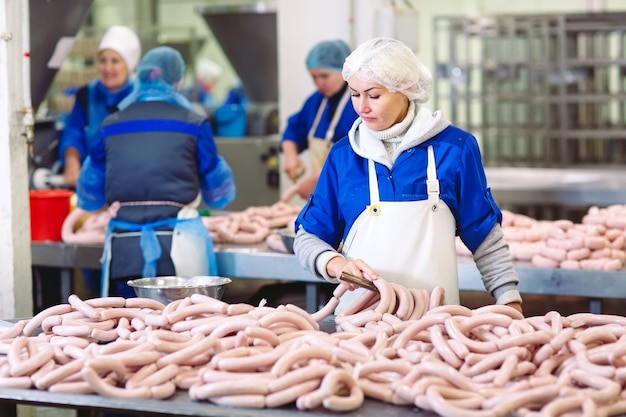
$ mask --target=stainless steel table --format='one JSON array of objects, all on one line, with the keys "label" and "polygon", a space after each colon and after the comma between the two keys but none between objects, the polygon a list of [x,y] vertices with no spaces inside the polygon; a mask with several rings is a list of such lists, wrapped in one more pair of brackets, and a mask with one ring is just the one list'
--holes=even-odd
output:
[{"label": "stainless steel table", "polygon": [[[304,417],[328,417],[331,413],[323,410],[301,411],[292,405],[279,408],[265,409],[249,409],[220,406],[207,402],[194,402],[189,397],[187,391],[179,391],[172,397],[166,400],[146,399],[128,399],[112,398],[95,395],[54,393],[32,389],[0,389],[0,416],[5,417],[16,417],[15,404],[25,404],[49,407],[114,412],[135,415],[166,416],[200,416],[223,417],[285,417],[297,415]],[[409,415],[417,417],[432,417],[438,415],[412,407],[399,407],[366,398],[364,403],[359,409],[352,412],[335,414],[348,417],[400,417]]]},{"label": "stainless steel table", "polygon": [[[515,263],[514,267],[520,279],[519,290],[523,294],[577,296],[590,299],[590,312],[601,313],[603,298],[619,299],[626,298],[626,270],[615,272],[593,271],[575,271],[569,270],[536,268],[527,263]],[[264,243],[250,246],[226,245],[216,245],[216,255],[220,274],[228,277],[240,279],[264,279],[306,282],[306,305],[309,312],[316,311],[317,286],[323,282],[303,269],[294,255],[269,251]],[[100,258],[102,249],[101,245],[82,245],[48,242],[32,242],[32,265],[59,268],[63,271],[60,298],[64,300],[71,294],[71,272],[73,268],[100,268]],[[458,262],[459,280],[460,291],[485,291],[480,275],[472,259],[460,257]]]}]

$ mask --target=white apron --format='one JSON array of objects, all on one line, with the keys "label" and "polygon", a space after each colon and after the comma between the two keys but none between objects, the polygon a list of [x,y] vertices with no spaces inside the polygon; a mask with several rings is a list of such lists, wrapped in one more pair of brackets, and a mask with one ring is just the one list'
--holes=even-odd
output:
[{"label": "white apron", "polygon": [[[124,228],[124,225],[129,226],[129,230],[133,230],[138,227],[147,226],[150,230],[149,234],[155,237],[161,235],[172,235],[170,255],[177,276],[196,276],[217,275],[217,266],[212,241],[207,229],[200,217],[196,208],[201,200],[200,193],[195,200],[180,209],[176,218],[164,220],[153,224],[168,225],[172,227],[173,231],[158,231],[153,229],[150,224],[141,225],[116,222],[113,217],[110,222],[105,240],[102,259],[101,288],[101,297],[109,296],[109,282],[111,258],[111,246],[113,238],[136,237],[141,237],[143,231],[112,232],[115,227]],[[142,247],[144,258],[151,258],[160,257],[160,247],[156,252],[152,251],[148,254]],[[146,277],[157,276],[154,270],[154,274],[142,275]],[[127,204],[145,204],[148,202],[126,203]]]},{"label": "white apron", "polygon": [[308,134],[308,145],[310,157],[311,173],[320,173],[331,146],[333,144],[332,139],[334,135],[337,124],[338,124],[344,109],[350,97],[349,91],[346,89],[338,104],[335,112],[324,138],[317,138],[314,136],[320,121],[322,115],[326,107],[328,100],[325,96],[321,102],[310,130]]},{"label": "white apron", "polygon": [[[173,229],[170,256],[176,272],[176,275],[185,277],[209,275],[209,260],[207,257],[207,241],[204,236],[182,227],[183,223],[178,223]],[[197,208],[200,204],[201,200],[201,194],[198,194],[197,198],[191,203],[180,210],[177,216],[178,219],[195,219],[200,217]]]},{"label": "white apron", "polygon": [[[342,253],[349,260],[362,259],[385,279],[407,287],[424,289],[430,292],[437,286],[441,286],[445,291],[444,304],[459,304],[458,276],[455,243],[455,219],[446,204],[439,197],[439,183],[436,176],[436,167],[433,148],[429,145],[428,152],[427,183],[428,199],[419,201],[380,202],[378,184],[373,159],[368,161],[370,204],[359,216],[351,228],[344,243]],[[355,300],[365,290],[357,289],[342,296],[336,314],[342,311]]]}]

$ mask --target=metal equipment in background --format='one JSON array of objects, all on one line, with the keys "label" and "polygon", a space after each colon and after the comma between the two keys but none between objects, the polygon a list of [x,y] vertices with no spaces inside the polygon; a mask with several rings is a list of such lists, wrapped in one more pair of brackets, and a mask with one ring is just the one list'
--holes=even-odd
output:
[{"label": "metal equipment in background", "polygon": [[[31,62],[30,66],[31,90],[31,99],[34,110],[38,108],[46,96],[59,68],[49,64],[58,44],[64,40],[73,38],[78,32],[86,18],[93,1],[89,0],[29,0],[30,11],[29,16]],[[55,164],[58,160],[58,146],[60,133],[55,118],[39,118],[35,119],[34,138],[28,165],[32,188],[60,188],[64,184],[61,175],[56,175]]]},{"label": "metal equipment in background", "polygon": [[247,111],[247,136],[278,134],[278,95],[276,6],[271,2],[258,2],[250,5],[212,6],[200,6],[195,9],[203,18],[236,72],[250,101]]},{"label": "metal equipment in background", "polygon": [[278,94],[276,6],[271,2],[258,2],[250,5],[234,5],[200,6],[195,9],[203,18],[230,62],[241,82],[246,95],[250,101],[246,107],[247,114],[246,133],[244,137],[228,138],[216,136],[217,148],[233,169],[237,190],[237,198],[228,206],[228,210],[243,210],[251,206],[270,205],[279,200],[279,162],[278,155],[280,143],[278,132]]},{"label": "metal equipment in background", "polygon": [[29,0],[30,29],[31,75],[31,97],[33,108],[37,109],[44,99],[57,72],[58,68],[52,67],[48,65],[57,45],[61,39],[74,37],[79,30],[87,16],[93,0]]},{"label": "metal equipment in background", "polygon": [[275,204],[279,199],[279,170],[278,151],[280,139],[278,135],[254,137],[250,136],[236,139],[216,138],[216,143],[218,151],[231,166],[234,176],[237,191],[235,200],[225,208],[230,211],[241,211],[253,206],[263,206]]},{"label": "metal equipment in background", "polygon": [[434,108],[443,109],[453,123],[475,134],[481,143],[485,166],[565,167],[598,166],[618,166],[626,161],[626,45],[625,41],[626,13],[614,13],[511,15],[436,17],[434,21],[434,61],[435,65]]},{"label": "metal equipment in background", "polygon": [[[619,175],[626,160],[626,13],[614,13],[499,15],[436,17],[434,21],[434,108],[443,110],[452,123],[474,134],[479,141],[489,184],[500,184],[500,196],[494,188],[497,203],[503,208],[542,220],[565,218],[578,222],[593,203],[582,197],[595,188],[605,190],[613,200],[619,200],[623,193],[621,187],[613,188],[610,182],[600,182],[599,188],[594,185],[596,173],[602,178]],[[545,180],[545,169],[558,169],[559,184],[551,185]],[[584,171],[575,178],[570,178],[571,167]],[[514,196],[522,191],[530,198],[523,202]],[[514,177],[510,177],[510,170],[523,170]],[[571,197],[566,201],[559,198],[564,192]]]}]

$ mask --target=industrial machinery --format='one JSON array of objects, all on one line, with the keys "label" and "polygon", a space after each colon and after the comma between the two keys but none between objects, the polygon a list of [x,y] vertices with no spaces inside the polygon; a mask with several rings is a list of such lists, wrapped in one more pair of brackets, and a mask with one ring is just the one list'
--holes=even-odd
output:
[{"label": "industrial machinery", "polygon": [[[38,108],[45,98],[59,68],[51,59],[59,46],[76,35],[87,16],[93,0],[30,0],[29,6],[31,10],[29,14],[31,63],[31,99],[34,110]],[[58,149],[59,131],[56,119],[38,117],[35,122],[34,135],[34,140],[28,165],[32,188],[42,188],[61,187],[63,178],[56,174],[55,163],[58,159],[57,153]],[[56,16],[52,20],[49,16]]]},{"label": "industrial machinery", "polygon": [[624,163],[626,146],[626,83],[626,47],[624,34],[626,29],[626,13],[614,13],[501,15],[481,16],[436,17],[434,23],[434,59],[436,70],[434,92],[435,108],[442,108],[455,124],[476,134],[482,146],[485,166],[521,166],[544,167],[616,166]]},{"label": "industrial machinery", "polygon": [[196,8],[197,13],[201,15],[226,55],[240,80],[249,102],[246,107],[247,116],[246,133],[243,137],[229,138],[216,136],[218,149],[232,167],[237,187],[237,198],[228,208],[234,210],[242,210],[250,206],[267,205],[275,203],[279,198],[279,162],[278,157],[280,141],[278,134],[278,89],[276,7],[272,2],[259,2],[249,5],[213,6],[209,5]]},{"label": "industrial machinery", "polygon": [[[589,201],[559,201],[559,190],[567,189],[572,195],[585,196],[587,189],[602,189],[620,199],[624,191],[609,181],[591,187],[596,172],[602,177],[617,174],[626,160],[626,46],[624,34],[626,29],[626,13],[609,13],[501,15],[436,17],[434,21],[434,108],[441,109],[454,124],[474,134],[479,141],[490,184],[505,183],[506,179],[499,176],[505,169],[509,183],[504,189],[513,196],[517,187],[527,186],[529,193],[535,187],[542,190],[524,203],[510,201],[494,192],[497,201],[502,207],[540,219],[570,218],[577,221],[589,207]],[[559,169],[560,183],[555,189],[545,184],[545,169]],[[512,182],[509,170],[514,168],[523,169],[526,176],[517,175]],[[587,169],[571,179],[565,169]],[[545,200],[546,194],[555,197]]]}]

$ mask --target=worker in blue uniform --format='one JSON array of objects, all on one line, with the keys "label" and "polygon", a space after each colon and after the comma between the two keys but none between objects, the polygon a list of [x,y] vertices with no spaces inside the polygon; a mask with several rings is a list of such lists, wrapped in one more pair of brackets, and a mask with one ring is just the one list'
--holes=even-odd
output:
[{"label": "worker in blue uniform", "polygon": [[61,135],[59,147],[59,156],[63,171],[65,185],[69,187],[75,187],[81,166],[88,154],[89,148],[93,141],[94,136],[105,117],[118,110],[118,103],[132,91],[132,76],[141,56],[141,46],[138,36],[127,26],[113,25],[105,32],[98,46],[98,79],[92,81],[78,89],[73,106]]},{"label": "worker in blue uniform", "polygon": [[296,192],[305,198],[311,192],[331,146],[346,134],[358,116],[352,106],[346,84],[341,74],[343,63],[352,50],[343,40],[327,40],[318,43],[310,50],[306,58],[306,66],[316,86],[317,90],[307,98],[300,110],[288,118],[288,122],[281,141],[281,148],[284,155],[283,170],[294,183],[305,173],[306,167],[299,154],[308,148],[310,159],[310,171],[306,181],[299,190],[295,187],[291,193],[282,199],[287,199]]},{"label": "worker in blue uniform", "polygon": [[139,64],[133,90],[120,104],[120,110],[105,119],[79,177],[77,188],[78,207],[91,211],[107,207],[111,215],[104,246],[102,276],[102,295],[134,296],[133,291],[125,282],[130,278],[172,275],[184,276],[217,275],[217,270],[212,243],[208,230],[199,217],[197,208],[201,199],[209,208],[222,209],[234,200],[236,190],[232,170],[226,161],[218,153],[208,120],[195,112],[192,103],[178,92],[184,73],[184,62],[180,53],[173,48],[162,46],[151,50],[144,56]]},{"label": "worker in blue uniform", "polygon": [[[446,304],[459,304],[455,238],[457,234],[471,251],[486,288],[499,304],[505,304],[521,311],[521,298],[517,289],[518,279],[512,265],[512,259],[501,229],[502,214],[488,188],[478,144],[473,135],[452,125],[440,111],[432,111],[422,106],[431,96],[432,76],[407,46],[395,39],[375,38],[362,44],[347,58],[343,67],[343,77],[348,83],[353,105],[359,116],[347,136],[332,147],[315,189],[297,218],[294,250],[303,267],[320,277],[336,284],[343,272],[373,280],[382,278],[409,287],[432,291],[437,285],[444,289]],[[348,284],[351,290],[342,297],[338,312],[353,300],[357,292],[353,284]]]},{"label": "worker in blue uniform", "polygon": [[[97,53],[97,62],[98,78],[78,88],[71,112],[65,119],[65,125],[60,137],[59,148],[59,160],[63,170],[64,185],[70,188],[75,188],[77,179],[82,165],[93,142],[94,136],[107,116],[118,110],[118,103],[132,91],[132,77],[141,56],[141,46],[139,38],[134,31],[125,26],[113,25],[106,30],[99,43]],[[98,294],[100,290],[100,271],[92,269],[82,269],[81,272],[89,293]]]}]

